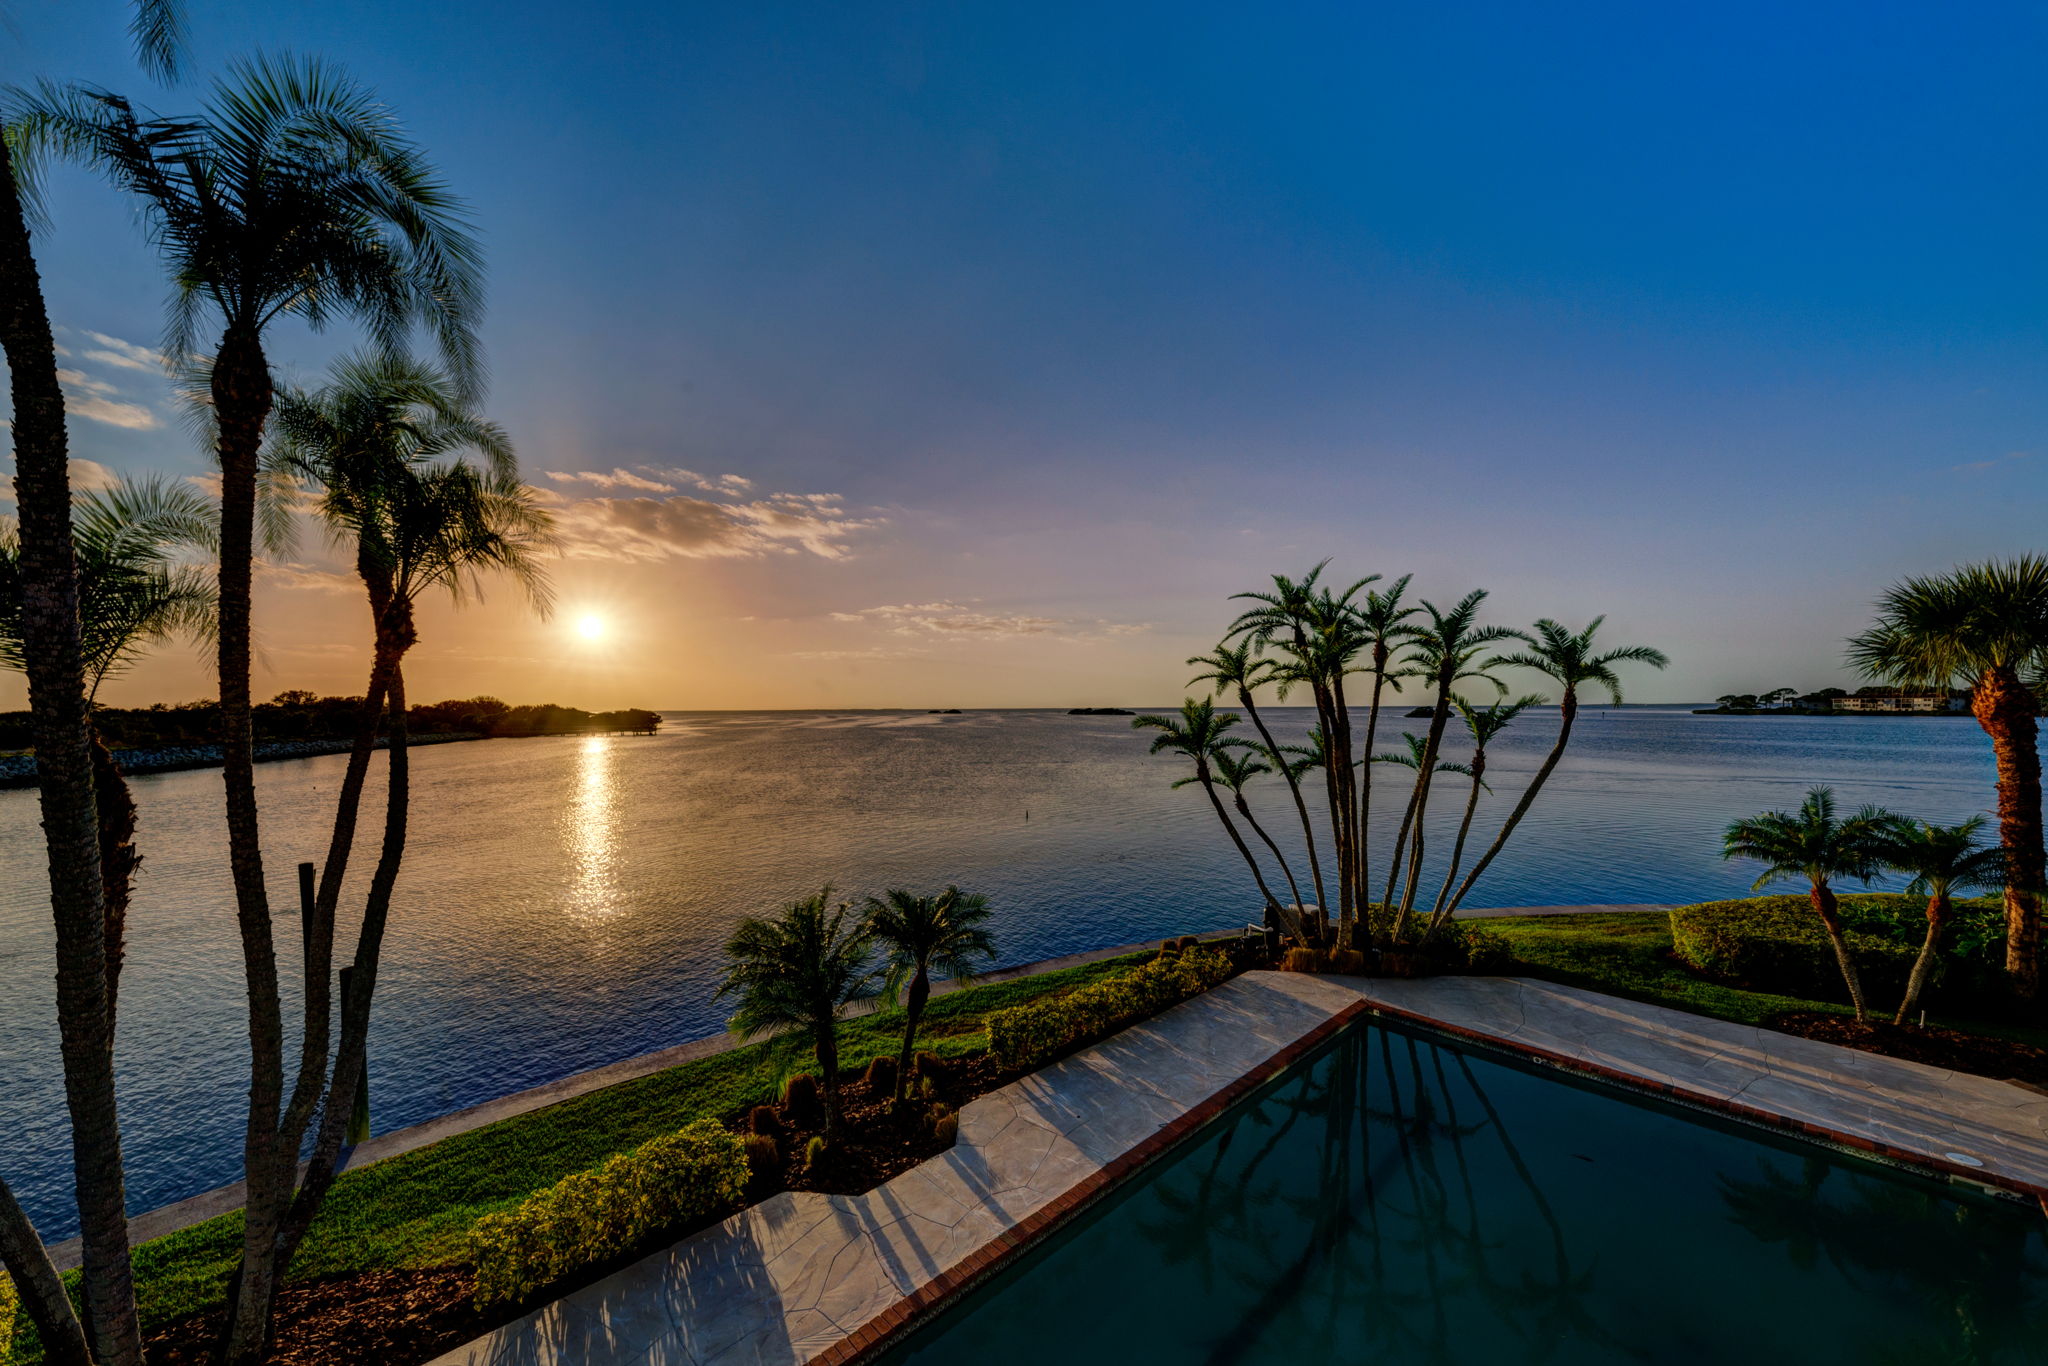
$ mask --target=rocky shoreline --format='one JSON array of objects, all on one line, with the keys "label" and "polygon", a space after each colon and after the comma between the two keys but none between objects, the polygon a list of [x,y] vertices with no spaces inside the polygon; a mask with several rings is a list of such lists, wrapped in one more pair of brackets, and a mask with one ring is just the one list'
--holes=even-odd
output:
[{"label": "rocky shoreline", "polygon": [[[220,745],[143,747],[114,750],[117,763],[124,775],[134,776],[215,767],[222,763]],[[346,753],[352,746],[348,739],[308,740],[263,742],[254,746],[256,763]],[[0,789],[31,787],[37,785],[36,764],[33,754],[0,755]],[[475,733],[451,733],[411,737],[408,747],[490,738]],[[378,748],[384,747],[385,741],[379,739]]]}]

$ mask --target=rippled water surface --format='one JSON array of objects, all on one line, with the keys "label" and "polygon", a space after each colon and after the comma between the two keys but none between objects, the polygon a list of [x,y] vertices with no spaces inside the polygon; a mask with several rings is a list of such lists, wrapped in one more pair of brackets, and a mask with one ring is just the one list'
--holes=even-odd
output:
[{"label": "rippled water surface", "polygon": [[[384,959],[371,1051],[374,1125],[381,1132],[609,1062],[719,1031],[718,947],[736,919],[831,881],[848,893],[957,883],[992,895],[1002,960],[1016,962],[1256,919],[1258,897],[1198,791],[1172,791],[1173,762],[1148,756],[1124,719],[1031,712],[671,714],[659,736],[512,740],[432,747],[415,752],[412,837]],[[1990,746],[1967,718],[1721,718],[1650,708],[1585,713],[1563,766],[1472,904],[1688,901],[1742,891],[1749,876],[1718,859],[1717,831],[1732,817],[1796,801],[1810,783],[1834,783],[1844,803],[1877,802],[1933,819],[1956,820],[1992,803]],[[150,1208],[238,1177],[246,1027],[217,771],[136,778],[143,855],[121,997],[120,1069],[132,1208]],[[51,1238],[69,1234],[68,1145],[55,1040],[51,940],[34,793],[0,791],[0,1167]],[[274,902],[284,913],[296,906],[293,864],[321,856],[342,757],[270,763],[257,769]],[[1556,712],[1536,711],[1494,745],[1480,831],[1488,835],[1548,746]],[[1284,787],[1252,794],[1275,834],[1284,838]],[[366,877],[376,832],[369,820],[356,868]],[[1281,711],[1275,729],[1300,733],[1305,714]],[[1450,784],[1439,820],[1452,821],[1463,794]],[[296,942],[286,913],[279,943]]]}]

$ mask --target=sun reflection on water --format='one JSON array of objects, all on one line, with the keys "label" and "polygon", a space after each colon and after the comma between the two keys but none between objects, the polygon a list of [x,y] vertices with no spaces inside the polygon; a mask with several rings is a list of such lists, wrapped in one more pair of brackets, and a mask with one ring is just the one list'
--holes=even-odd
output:
[{"label": "sun reflection on water", "polygon": [[617,784],[613,769],[613,744],[609,737],[590,737],[583,741],[578,761],[576,790],[562,817],[563,838],[574,867],[574,879],[568,891],[568,910],[572,916],[587,923],[610,919],[621,912],[616,897],[618,846]]}]

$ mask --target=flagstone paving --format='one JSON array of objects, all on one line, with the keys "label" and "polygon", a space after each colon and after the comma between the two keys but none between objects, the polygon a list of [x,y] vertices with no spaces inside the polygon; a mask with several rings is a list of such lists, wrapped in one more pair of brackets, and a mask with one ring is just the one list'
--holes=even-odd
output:
[{"label": "flagstone paving", "polygon": [[1409,981],[1251,973],[964,1107],[957,1148],[860,1197],[783,1193],[439,1359],[432,1366],[832,1366],[854,1359],[971,1281],[1351,1018],[1375,1010],[1706,1105],[2040,1195],[2048,1186],[2048,1095],[1997,1082],[1533,980],[1456,977]]}]

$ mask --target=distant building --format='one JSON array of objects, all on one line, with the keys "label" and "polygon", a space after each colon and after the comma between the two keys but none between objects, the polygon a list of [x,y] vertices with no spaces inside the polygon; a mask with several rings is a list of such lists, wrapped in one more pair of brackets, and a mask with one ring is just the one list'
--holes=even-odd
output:
[{"label": "distant building", "polygon": [[1831,700],[1832,710],[1846,712],[1915,713],[1959,713],[1969,710],[1969,696],[1968,692],[1882,692],[1866,690],[1855,695],[1839,696]]}]

